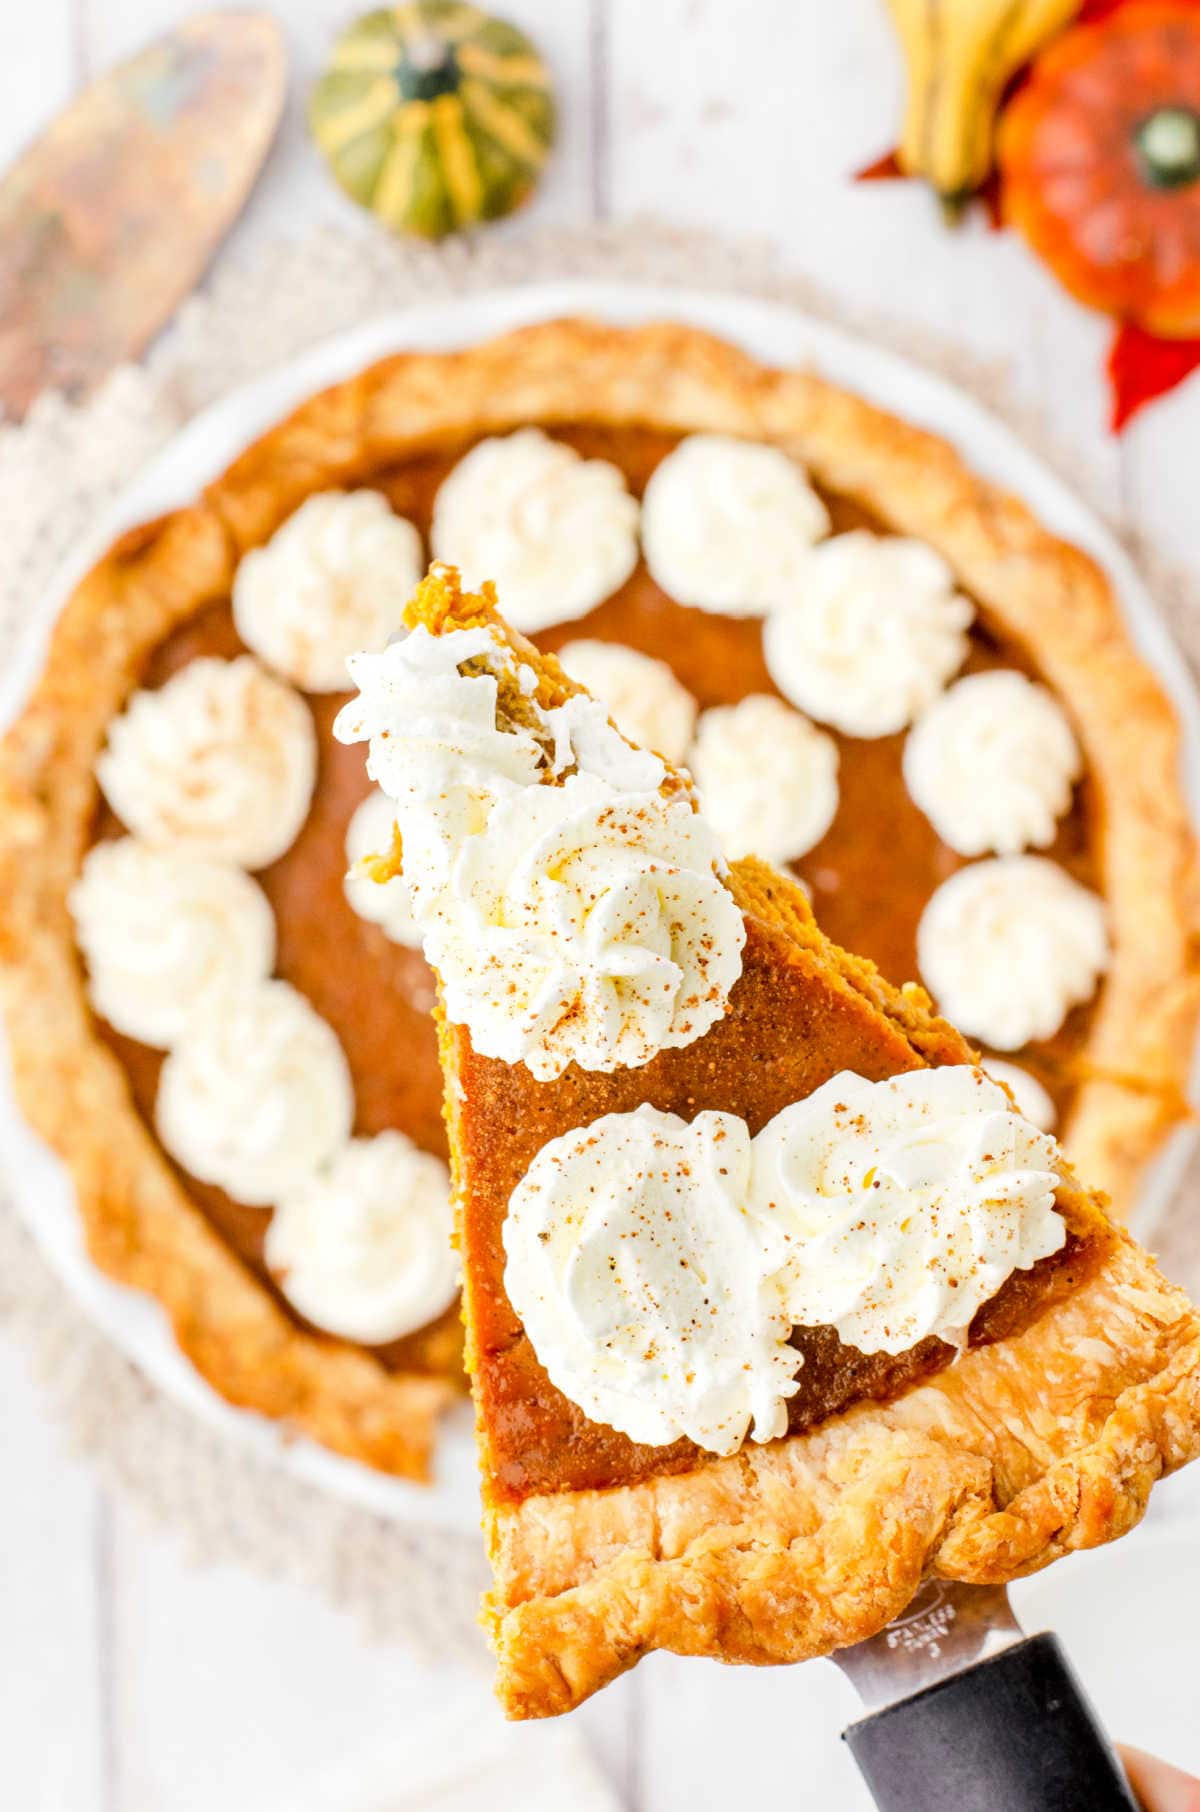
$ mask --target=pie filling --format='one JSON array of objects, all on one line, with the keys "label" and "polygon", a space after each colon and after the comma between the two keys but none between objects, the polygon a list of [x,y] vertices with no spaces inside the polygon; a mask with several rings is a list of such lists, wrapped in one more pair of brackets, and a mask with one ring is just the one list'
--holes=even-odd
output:
[{"label": "pie filling", "polygon": [[[590,1419],[551,1383],[507,1297],[502,1230],[513,1190],[545,1143],[604,1114],[632,1112],[644,1102],[691,1121],[705,1109],[735,1114],[756,1134],[778,1113],[848,1067],[872,1081],[917,1067],[920,1061],[901,1029],[881,1023],[876,1007],[832,987],[807,967],[781,968],[777,936],[751,917],[742,967],[726,1017],[706,1035],[702,1065],[691,1050],[662,1052],[642,1068],[596,1077],[573,1068],[550,1084],[538,1084],[523,1067],[476,1055],[464,1033],[449,1028],[457,1085],[472,1107],[461,1129],[461,1233],[485,1464],[494,1497],[517,1500],[529,1494],[624,1485],[661,1473],[686,1471],[704,1457],[690,1441],[644,1446]],[[889,1397],[954,1360],[956,1348],[932,1337],[898,1356],[864,1353],[842,1343],[832,1328],[796,1328],[791,1339],[803,1359],[788,1407],[788,1432],[800,1432],[859,1399]],[[1098,1263],[1105,1245],[1093,1225],[1070,1225],[1065,1245],[1027,1271],[1014,1271],[970,1325],[970,1345],[1002,1339],[1028,1325],[1050,1302],[1073,1291]],[[953,1038],[934,1060],[963,1061],[963,1046]],[[786,1024],[786,1043],[774,1030]]]},{"label": "pie filling", "polygon": [[[897,985],[919,976],[916,934],[924,907],[939,885],[968,862],[943,843],[910,796],[901,766],[906,733],[861,740],[827,729],[839,747],[839,805],[831,829],[808,853],[786,866],[808,886],[817,920],[832,941],[873,961]],[[735,703],[753,693],[779,696],[763,656],[761,618],[719,616],[678,604],[655,583],[643,558],[625,584],[588,615],[531,635],[538,648],[553,654],[578,639],[593,638],[628,645],[666,663],[702,710]],[[588,458],[608,459],[624,471],[631,491],[641,497],[654,470],[681,437],[641,427],[567,426],[555,423],[551,432]],[[1099,891],[1099,818],[1093,785],[1085,772],[1058,824],[1056,840],[1042,852],[1084,886]],[[1072,1010],[1055,1036],[1022,1049],[1018,1061],[1036,1075],[1053,1097],[1061,1121],[1074,1094],[1073,1060],[1085,1043],[1099,996]],[[395,509],[426,528],[437,489],[465,450],[458,446],[365,479],[388,495]],[[1036,677],[1036,666],[1020,646],[989,624],[977,607],[963,674],[1005,667]],[[822,492],[834,535],[857,528],[884,530],[878,518],[849,498]]]},{"label": "pie filling", "polygon": [[[446,1154],[434,1021],[434,979],[422,956],[351,910],[344,887],[346,827],[370,789],[360,749],[338,745],[330,728],[346,694],[304,693],[317,725],[319,758],[311,811],[290,849],[256,876],[276,914],[278,945],[275,973],[295,985],[336,1033],[351,1069],[358,1135],[398,1128],[427,1152]],[[809,888],[818,922],[834,942],[869,958],[894,982],[917,976],[917,929],[929,896],[966,861],[942,842],[910,796],[902,769],[904,733],[863,740],[828,731],[838,746],[839,807],[828,831],[790,868]],[[500,1491],[511,1493],[617,1483],[694,1463],[689,1443],[646,1450],[589,1421],[549,1384],[504,1299],[499,1231],[513,1175],[498,1171],[469,1206],[465,1238],[476,1270],[474,1316],[491,1464]],[[640,562],[620,588],[589,613],[545,630],[534,639],[548,653],[582,638],[625,644],[665,663],[701,709],[734,704],[751,694],[778,695],[763,657],[761,619],[715,615],[673,602]],[[731,1013],[709,1037],[722,1056],[720,1100],[678,1084],[678,1052],[606,1083],[605,1111],[615,1111],[625,1081],[631,1109],[643,1099],[690,1119],[705,1106],[737,1113],[756,1131],[780,1106],[800,1098],[847,1064],[836,1060],[837,1028],[846,1024],[846,1003],[832,1003],[827,1068],[811,1074],[802,1038],[784,1061],[755,1050],[752,1028],[769,1005],[752,935]],[[855,1397],[887,1395],[952,1357],[952,1349],[928,1340],[897,1359],[845,1349],[829,1329],[796,1333],[805,1360],[788,1427],[806,1427]],[[539,1085],[523,1074],[518,1085],[504,1064],[470,1055],[468,1085],[503,1131],[504,1164],[588,1117],[588,1078],[572,1069],[540,1103]],[[1028,1273],[1016,1273],[975,1320],[971,1340],[997,1339],[1023,1323],[1052,1289],[1071,1287],[1090,1255],[1073,1235],[1063,1250]],[[553,437],[620,468],[636,497],[679,438],[646,428],[554,425]],[[428,539],[438,487],[472,444],[464,441],[381,471],[359,473]],[[296,1321],[304,1321],[276,1290],[263,1256],[268,1215],[187,1174],[187,1189],[215,1228]],[[140,680],[152,689],[199,656],[233,657],[244,651],[228,603],[206,607],[155,651]],[[1065,1115],[1074,1092],[1074,1066],[1095,1010],[1095,998],[1072,1010],[1056,1034],[1017,1053]],[[1085,772],[1045,854],[1085,886],[1099,887],[1095,792]],[[371,1349],[389,1369],[456,1373],[462,1344],[456,1308],[414,1333]],[[151,1126],[163,1053],[106,1028],[144,1118]],[[976,612],[964,674],[1002,667],[1035,674],[1027,655]],[[884,526],[849,498],[823,496],[835,532]],[[93,831],[96,840],[119,835],[124,827],[102,801]],[[912,1065],[911,1049],[901,1047],[880,1056],[879,1076]]]},{"label": "pie filling", "polygon": [[[435,996],[433,977],[419,952],[390,940],[381,928],[356,915],[345,897],[345,834],[353,811],[370,790],[359,752],[336,743],[329,730],[344,695],[306,695],[318,730],[319,763],[311,810],[295,841],[277,861],[255,875],[275,912],[278,945],[275,972],[298,989],[336,1033],[349,1064],[356,1102],[355,1133],[366,1136],[397,1127],[424,1149],[445,1156],[441,1085],[432,1012]],[[187,1175],[187,1189],[221,1235],[295,1319],[300,1319],[277,1291],[263,1256],[269,1218],[262,1208],[237,1202],[216,1186]],[[156,650],[142,678],[143,686],[156,687],[199,655],[231,657],[243,651],[227,605],[204,610]],[[430,1325],[375,1350],[384,1364],[397,1370],[457,1374],[461,1366],[461,1327],[456,1304]],[[129,1076],[135,1103],[151,1128],[164,1053],[104,1028]],[[94,831],[98,838],[122,834],[124,828],[102,802]]]},{"label": "pie filling", "polygon": [[663,860],[665,822],[678,813],[709,833],[681,774],[621,742],[598,708],[505,638],[504,626],[443,567],[419,590],[405,641],[350,663],[359,694],[334,727],[348,743],[369,742],[371,773],[394,802],[414,908],[442,983],[441,1031],[470,1343],[488,1497],[620,1486],[736,1449],[751,1426],[758,1441],[807,1428],[864,1397],[893,1395],[962,1348],[1024,1326],[1085,1275],[1110,1238],[1103,1215],[1064,1181],[1055,1144],[1023,1122],[956,1032],[821,936],[799,889],[752,859],[715,890],[733,917],[716,913],[712,883],[724,871],[710,834]]}]

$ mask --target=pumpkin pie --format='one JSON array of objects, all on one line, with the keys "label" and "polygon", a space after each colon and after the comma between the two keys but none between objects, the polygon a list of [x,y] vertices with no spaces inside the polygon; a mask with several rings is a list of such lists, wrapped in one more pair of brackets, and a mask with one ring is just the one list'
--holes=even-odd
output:
[{"label": "pumpkin pie", "polygon": [[395,801],[398,831],[375,874],[403,868],[441,985],[440,1032],[488,1545],[496,1582],[486,1607],[505,1710],[521,1718],[565,1712],[655,1647],[755,1664],[801,1660],[866,1637],[901,1612],[926,1575],[998,1583],[1120,1534],[1141,1516],[1153,1480],[1200,1453],[1200,1317],[1081,1183],[1053,1139],[1033,1128],[917,985],[899,989],[823,935],[798,884],[754,857],[726,866],[685,773],[625,741],[600,707],[497,614],[494,591],[463,595],[454,569],[435,567],[407,611],[408,637],[350,664],[361,695],[339,717],[338,736],[369,745],[372,774]]},{"label": "pumpkin pie", "polygon": [[1166,1133],[1180,1120],[1197,1005],[1192,841],[1178,779],[1178,730],[1161,689],[1130,648],[1108,581],[944,445],[808,372],[772,370],[690,326],[547,322],[457,352],[399,354],[314,397],[242,454],[194,503],[124,535],[75,590],[51,639],[41,681],[0,751],[0,979],[16,1089],[30,1122],[69,1163],[91,1255],[109,1274],[159,1297],[187,1354],[222,1394],[386,1471],[425,1476],[438,1413],[462,1388],[460,1325],[442,1236],[450,1220],[431,976],[401,876],[383,888],[346,870],[388,840],[391,810],[331,725],[348,692],[344,654],[385,640],[430,553],[498,582],[513,620],[607,702],[634,738],[691,767],[728,856],[765,855],[808,889],[821,929],[899,984],[919,978],[1121,1213]]}]

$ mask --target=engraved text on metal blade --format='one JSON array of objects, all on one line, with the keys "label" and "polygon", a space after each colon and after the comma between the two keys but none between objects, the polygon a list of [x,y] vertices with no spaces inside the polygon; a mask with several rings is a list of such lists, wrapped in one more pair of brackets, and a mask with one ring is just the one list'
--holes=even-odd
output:
[{"label": "engraved text on metal blade", "polygon": [[871,1638],[837,1653],[832,1657],[851,1680],[866,1706],[872,1710],[894,1702],[961,1671],[986,1655],[1019,1639],[1022,1634],[1003,1587],[965,1585],[932,1579],[925,1584],[902,1615]]}]

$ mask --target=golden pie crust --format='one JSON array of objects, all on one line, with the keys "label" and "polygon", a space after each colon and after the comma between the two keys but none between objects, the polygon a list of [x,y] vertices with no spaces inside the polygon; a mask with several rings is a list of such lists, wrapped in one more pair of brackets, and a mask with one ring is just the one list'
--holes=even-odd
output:
[{"label": "golden pie crust", "polygon": [[[870,1636],[902,1611],[926,1577],[999,1584],[1127,1532],[1142,1516],[1153,1481],[1200,1455],[1200,1314],[1067,1169],[1055,1202],[1086,1261],[1064,1289],[1044,1266],[1032,1271],[1033,1309],[1020,1329],[976,1346],[884,1402],[863,1399],[799,1432],[719,1460],[698,1453],[689,1471],[653,1473],[603,1489],[549,1489],[514,1500],[494,1474],[480,1328],[499,1283],[489,1262],[507,1189],[488,1190],[489,1174],[507,1178],[511,1151],[540,1143],[561,1095],[581,1126],[626,1104],[627,1078],[656,1106],[678,1108],[681,1096],[712,1106],[731,1074],[719,1024],[689,1046],[639,1070],[534,1083],[522,1066],[499,1065],[515,1079],[503,1116],[491,1116],[467,1030],[439,1020],[467,1312],[468,1362],[476,1383],[486,1537],[495,1580],[484,1614],[498,1662],[497,1695],[514,1719],[565,1713],[655,1648],[743,1663],[773,1664],[813,1658]],[[747,954],[756,943],[779,974],[779,987],[753,996],[764,1025],[758,1056],[788,1060],[800,1037],[784,975],[792,968],[856,998],[862,1057],[872,1064],[903,1035],[903,1066],[971,1062],[973,1054],[915,984],[901,990],[823,937],[797,884],[752,858],[733,864],[730,886],[747,922]],[[459,597],[454,579],[427,581],[409,615],[437,632],[490,619],[537,674],[544,705],[579,689],[475,598]],[[726,1018],[737,1019],[736,984]]]},{"label": "golden pie crust", "polygon": [[1200,1318],[1139,1247],[1123,1234],[1097,1274],[1072,1295],[1048,1308],[1023,1334],[975,1350],[889,1404],[862,1403],[812,1430],[693,1470],[604,1491],[551,1493],[487,1509],[485,1520],[496,1583],[485,1616],[498,1661],[497,1691],[510,1717],[537,1717],[565,1712],[656,1648],[753,1664],[792,1662],[823,1655],[871,1635],[902,1611],[926,1577],[999,1584],[1030,1573],[1069,1552],[1110,1541],[1137,1524],[1155,1480],[1200,1454]]},{"label": "golden pie crust", "polygon": [[77,587],[53,634],[42,679],[0,752],[0,976],[17,1094],[29,1122],[69,1164],[92,1257],[112,1276],[155,1294],[167,1307],[182,1349],[227,1399],[286,1420],[337,1450],[399,1474],[425,1475],[436,1416],[455,1393],[450,1380],[387,1372],[367,1351],[299,1328],[235,1257],[194,1205],[134,1109],[122,1067],[95,1032],[65,901],[85,849],[95,804],[94,759],[151,651],[198,610],[229,595],[234,566],[315,490],[361,483],[380,470],[448,442],[530,423],[644,424],[675,432],[722,431],[780,444],[806,463],[823,486],[861,500],[884,525],[929,541],[948,558],[963,584],[1028,651],[1072,712],[1103,802],[1102,865],[1114,956],[1083,1056],[1088,1072],[1063,1132],[1072,1159],[1120,1205],[1128,1204],[1141,1168],[1179,1117],[1199,998],[1194,936],[1198,915],[1194,850],[1178,782],[1178,732],[1160,685],[1132,652],[1110,586],[1090,559],[1046,533],[1023,505],[971,474],[951,447],[806,372],[769,371],[732,347],[686,326],[658,324],[629,330],[573,319],[536,325],[454,354],[400,354],[315,397],[247,450],[196,504],[127,534]]}]

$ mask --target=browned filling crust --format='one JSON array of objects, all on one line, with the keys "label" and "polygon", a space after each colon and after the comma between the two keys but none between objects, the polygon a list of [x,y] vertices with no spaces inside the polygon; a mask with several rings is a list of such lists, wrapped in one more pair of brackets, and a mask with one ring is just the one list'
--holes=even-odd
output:
[{"label": "browned filling crust", "polygon": [[[432,1020],[433,978],[419,953],[391,942],[379,927],[354,915],[342,892],[345,830],[354,809],[369,789],[360,749],[336,744],[330,730],[342,696],[309,695],[319,735],[320,766],[311,814],[293,846],[259,878],[276,912],[279,935],[278,972],[302,991],[338,1034],[353,1072],[360,1135],[398,1126],[424,1148],[445,1155],[440,1078]],[[962,860],[942,843],[907,794],[900,766],[903,735],[868,741],[839,737],[841,802],[837,819],[824,840],[793,868],[810,885],[821,924],[835,941],[866,956],[897,983],[916,975],[916,928],[925,901]],[[536,640],[549,653],[582,634],[624,642],[667,662],[703,708],[774,688],[764,665],[759,621],[718,617],[679,605],[665,595],[641,561],[626,585],[584,619],[552,629]],[[681,437],[642,427],[556,426],[552,432],[586,455],[617,463],[639,497],[654,468]],[[428,537],[436,489],[478,436],[381,470],[363,472],[360,483],[377,487]],[[227,602],[208,604],[155,651],[140,680],[153,688],[198,655],[233,656],[243,651]],[[267,1216],[188,1176],[185,1186],[219,1232],[267,1287],[274,1289],[262,1259]],[[426,1328],[373,1351],[390,1370],[457,1373],[462,1342],[454,1309]],[[1086,1038],[1094,1004],[1076,1010],[1053,1041],[1020,1054],[1066,1110],[1073,1091],[1072,1060]],[[1085,778],[1050,853],[1086,885],[1097,886],[1095,805]],[[125,1037],[105,1032],[129,1074],[137,1108],[151,1125],[162,1054]],[[1001,664],[1035,670],[1017,645],[976,621],[967,671]],[[880,524],[850,500],[825,494],[837,530]],[[121,827],[102,807],[94,836],[118,835]],[[828,1367],[810,1336],[809,1377]],[[878,1370],[863,1360],[863,1378]]]}]

